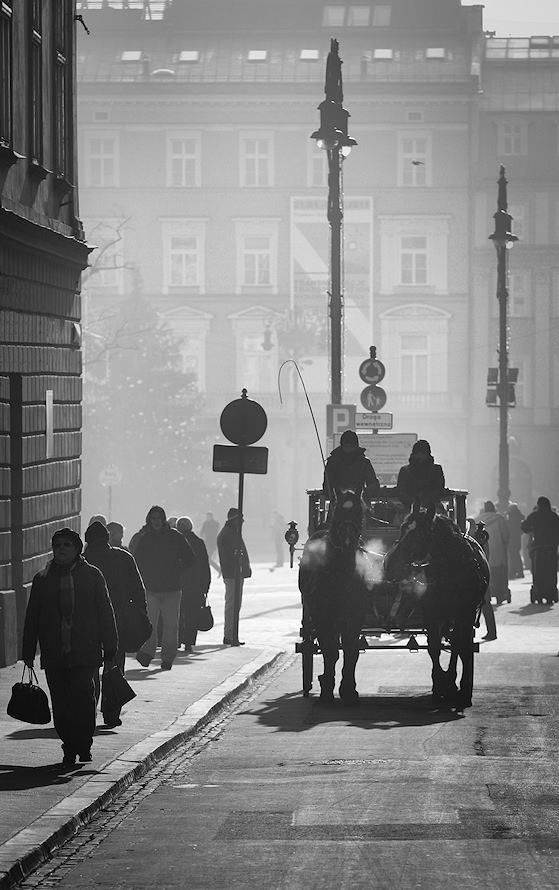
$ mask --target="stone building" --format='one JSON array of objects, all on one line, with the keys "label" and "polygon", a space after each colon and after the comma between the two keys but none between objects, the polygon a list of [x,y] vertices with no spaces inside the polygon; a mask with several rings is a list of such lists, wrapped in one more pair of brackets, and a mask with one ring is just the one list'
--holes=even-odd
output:
[{"label": "stone building", "polygon": [[[344,162],[345,402],[360,405],[359,367],[373,343],[386,368],[387,411],[394,415],[394,431],[413,432],[429,440],[451,486],[469,488],[474,500],[497,495],[498,413],[485,405],[487,368],[497,363],[496,259],[490,242],[500,163],[506,165],[510,206],[521,239],[511,255],[511,364],[518,367],[517,407],[511,410],[511,498],[527,505],[543,490],[559,498],[557,350],[557,186],[552,177],[557,158],[558,51],[552,37],[538,45],[527,38],[522,52],[483,33],[483,6],[465,6],[458,0],[397,0],[383,4],[333,4],[319,0],[177,0],[167,3],[81,1],[80,7],[92,36],[80,35],[78,70],[82,203],[87,233],[125,221],[114,270],[87,282],[90,309],[123,300],[134,290],[131,269],[141,273],[144,294],[182,338],[185,367],[196,372],[208,432],[217,432],[220,410],[244,388],[268,411],[269,476],[250,480],[247,511],[263,529],[273,508],[305,523],[304,489],[322,484],[321,459],[306,401],[294,373],[283,370],[283,403],[277,396],[277,368],[290,357],[298,362],[322,436],[329,393],[327,332],[328,246],[326,159],[309,135],[318,127],[317,105],[323,98],[325,63],[332,36],[339,40],[350,132],[359,144]],[[141,518],[140,493],[126,474],[115,496],[126,524]],[[96,478],[87,479],[83,495],[93,506],[103,495]]]},{"label": "stone building", "polygon": [[87,264],[88,250],[78,216],[75,123],[75,3],[70,0],[31,0],[27,2],[2,2],[0,9],[1,92],[0,97],[0,617],[0,666],[18,659],[20,638],[30,582],[47,561],[53,530],[64,525],[80,530],[81,380],[79,275]]}]

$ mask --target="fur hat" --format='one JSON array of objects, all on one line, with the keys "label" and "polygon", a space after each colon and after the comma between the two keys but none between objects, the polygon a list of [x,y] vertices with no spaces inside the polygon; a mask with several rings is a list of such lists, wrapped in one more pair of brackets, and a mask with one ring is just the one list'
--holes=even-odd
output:
[{"label": "fur hat", "polygon": [[342,433],[340,440],[340,445],[358,445],[359,443],[358,437],[354,430],[347,430]]},{"label": "fur hat", "polygon": [[227,516],[227,520],[228,519],[236,518],[238,515],[238,508],[233,507],[228,510]]}]

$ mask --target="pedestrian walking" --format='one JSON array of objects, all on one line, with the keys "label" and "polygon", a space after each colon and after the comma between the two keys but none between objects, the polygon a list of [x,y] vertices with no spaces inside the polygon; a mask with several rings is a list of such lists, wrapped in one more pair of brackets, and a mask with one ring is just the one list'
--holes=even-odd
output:
[{"label": "pedestrian walking", "polygon": [[179,626],[179,643],[184,644],[185,652],[190,652],[196,643],[198,630],[198,617],[202,606],[204,605],[211,581],[211,574],[207,550],[205,542],[193,532],[193,525],[190,517],[180,517],[177,522],[177,531],[182,534],[196,556],[195,562],[181,573],[180,579],[181,591],[181,600]]},{"label": "pedestrian walking", "polygon": [[[488,584],[482,607],[482,612],[486,625],[486,633],[482,639],[486,641],[493,641],[497,639],[497,634],[495,616],[491,600],[491,589]],[[482,548],[489,562],[489,535],[483,522],[476,522],[471,516],[468,520],[469,525],[468,534],[476,540]]]},{"label": "pedestrian walking", "polygon": [[195,554],[183,536],[175,529],[169,527],[164,509],[155,504],[149,511],[146,518],[146,529],[138,538],[134,553],[135,558],[146,589],[148,615],[153,628],[152,635],[135,657],[143,667],[148,667],[155,655],[157,643],[157,628],[160,615],[162,619],[161,660],[161,670],[166,671],[171,670],[178,648],[178,631],[181,599],[180,578],[181,573],[195,562]]},{"label": "pedestrian walking", "polygon": [[109,543],[111,547],[116,547],[126,549],[123,541],[125,529],[121,523],[112,521],[107,524],[107,529],[109,533]]},{"label": "pedestrian walking", "polygon": [[510,591],[508,587],[508,572],[507,565],[509,530],[505,517],[496,511],[495,504],[489,500],[484,503],[483,510],[476,519],[477,522],[483,522],[489,537],[488,541],[490,574],[490,595],[495,598],[497,605],[510,600]]},{"label": "pedestrian walking", "polygon": [[558,601],[557,577],[558,565],[557,549],[559,545],[559,515],[551,509],[550,499],[542,495],[537,501],[537,508],[521,524],[521,530],[532,535],[531,553],[532,559],[532,572],[533,576],[531,594],[531,601],[552,603]]},{"label": "pedestrian walking", "polygon": [[[235,646],[245,645],[238,639],[238,622],[242,601],[243,585],[244,579],[251,577],[252,573],[248,553],[240,531],[242,519],[237,508],[232,507],[227,514],[227,520],[217,536],[217,543],[220,565],[225,587],[224,622],[224,645]],[[235,601],[235,586],[236,566],[239,570],[239,581],[238,602]]]},{"label": "pedestrian walking", "polygon": [[79,756],[80,762],[90,762],[95,723],[96,704],[94,678],[104,660],[111,661],[116,654],[118,641],[114,614],[104,577],[97,568],[87,563],[81,554],[83,545],[80,535],[66,527],[55,531],[52,540],[53,559],[33,579],[24,625],[22,655],[25,664],[32,668],[38,642],[51,698],[54,726],[62,742],[63,764],[71,767]]},{"label": "pedestrian walking", "polygon": [[275,549],[275,565],[269,570],[273,572],[275,568],[283,567],[284,562],[285,540],[286,523],[282,514],[277,511],[273,511],[273,516],[271,524],[272,535]]},{"label": "pedestrian walking", "polygon": [[524,568],[521,553],[522,540],[521,524],[525,517],[516,503],[511,503],[506,512],[506,518],[509,529],[509,539],[507,548],[508,552],[508,579],[524,578]]},{"label": "pedestrian walking", "polygon": [[200,530],[200,537],[204,540],[206,547],[210,564],[218,573],[218,577],[221,573],[219,563],[214,560],[217,549],[217,538],[219,530],[219,524],[212,512],[207,512],[205,520]]},{"label": "pedestrian walking", "polygon": [[[89,564],[95,566],[101,571],[106,582],[115,617],[119,640],[115,660],[123,674],[126,654],[124,639],[125,641],[127,603],[133,601],[142,611],[147,612],[145,588],[134,558],[128,551],[110,545],[109,530],[99,522],[94,522],[85,532],[86,547],[84,551],[84,557]],[[121,725],[120,709],[109,712],[103,712],[105,727],[110,728]],[[99,673],[97,672],[95,680],[97,701],[100,693]]]}]

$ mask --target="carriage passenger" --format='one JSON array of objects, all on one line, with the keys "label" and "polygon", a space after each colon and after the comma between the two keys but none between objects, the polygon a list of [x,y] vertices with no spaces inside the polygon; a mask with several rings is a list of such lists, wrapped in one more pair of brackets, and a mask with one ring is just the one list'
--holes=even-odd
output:
[{"label": "carriage passenger", "polygon": [[341,437],[339,446],[333,449],[326,463],[323,484],[323,490],[326,497],[333,501],[337,500],[341,492],[351,490],[357,494],[362,495],[366,501],[379,495],[380,484],[370,460],[366,457],[364,448],[360,447],[357,435],[353,430],[345,430]]},{"label": "carriage passenger", "polygon": [[420,439],[414,443],[408,463],[400,469],[397,481],[397,495],[402,504],[409,509],[416,499],[420,499],[421,507],[426,507],[430,504],[435,504],[439,513],[443,511],[440,501],[445,494],[445,479],[441,464],[435,464],[428,441]]}]

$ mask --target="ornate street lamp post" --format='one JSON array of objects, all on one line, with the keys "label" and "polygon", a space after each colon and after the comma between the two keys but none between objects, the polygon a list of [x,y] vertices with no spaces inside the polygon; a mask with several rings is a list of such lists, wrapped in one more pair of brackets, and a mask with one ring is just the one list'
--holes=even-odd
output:
[{"label": "ornate street lamp post", "polygon": [[505,177],[505,167],[501,164],[498,185],[498,209],[494,215],[495,223],[495,230],[489,237],[494,243],[497,254],[497,297],[499,304],[499,373],[497,389],[499,401],[499,460],[498,509],[501,513],[505,513],[510,499],[509,468],[508,419],[509,369],[508,315],[507,262],[507,251],[518,239],[511,231],[512,217],[507,211],[507,181]]},{"label": "ornate street lamp post", "polygon": [[320,128],[312,134],[311,138],[316,139],[318,147],[326,151],[328,159],[328,206],[327,217],[331,228],[330,275],[330,305],[331,395],[331,404],[336,405],[342,404],[342,335],[343,313],[342,274],[342,224],[343,216],[342,203],[341,170],[342,161],[358,142],[347,134],[349,113],[342,106],[343,98],[342,75],[338,40],[332,39],[326,66],[325,99],[318,107],[320,112]]}]

